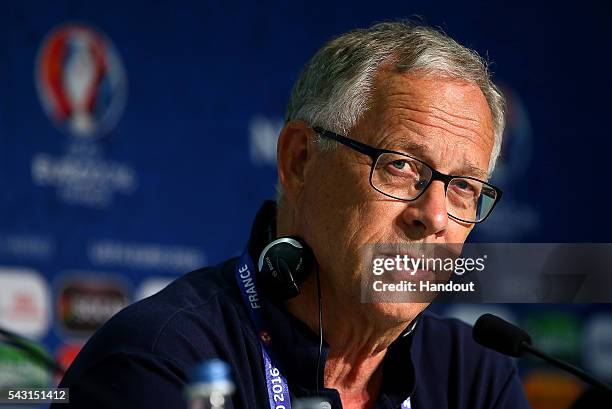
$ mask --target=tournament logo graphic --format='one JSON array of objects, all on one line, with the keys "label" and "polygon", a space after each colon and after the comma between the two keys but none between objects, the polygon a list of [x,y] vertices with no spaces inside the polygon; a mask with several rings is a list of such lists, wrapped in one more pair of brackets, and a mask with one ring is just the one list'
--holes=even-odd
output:
[{"label": "tournament logo graphic", "polygon": [[106,36],[91,27],[75,24],[67,24],[52,31],[44,41],[40,49],[36,66],[36,78],[39,95],[46,112],[59,127],[68,131],[71,135],[82,138],[89,138],[104,135],[116,125],[125,105],[127,92],[125,72],[116,49]]},{"label": "tournament logo graphic", "polygon": [[104,146],[97,140],[114,128],[125,107],[127,90],[126,76],[118,54],[109,39],[97,30],[82,24],[64,24],[50,33],[42,43],[36,63],[35,74],[40,99],[48,115],[57,126],[71,136],[64,153],[36,152],[32,157],[30,166],[33,185],[53,189],[59,201],[66,204],[85,206],[98,209],[107,208],[112,205],[116,194],[130,195],[138,189],[138,176],[135,168],[128,163],[114,159],[105,154]]}]

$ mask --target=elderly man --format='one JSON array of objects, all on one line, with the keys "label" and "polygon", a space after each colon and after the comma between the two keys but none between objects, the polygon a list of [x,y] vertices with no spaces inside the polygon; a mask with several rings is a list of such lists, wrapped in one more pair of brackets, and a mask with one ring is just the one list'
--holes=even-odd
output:
[{"label": "elderly man", "polygon": [[[247,249],[241,258],[187,274],[156,295],[123,310],[94,335],[64,377],[61,385],[70,387],[72,407],[113,406],[143,408],[184,408],[184,389],[190,369],[198,362],[217,357],[230,363],[237,389],[225,407],[244,408],[289,408],[296,398],[319,395],[333,408],[528,408],[513,362],[474,344],[469,326],[425,312],[426,302],[361,302],[363,248],[376,244],[437,245],[463,243],[475,224],[485,219],[501,196],[501,191],[486,182],[500,150],[504,119],[503,100],[480,57],[433,28],[396,21],[346,33],[326,44],[308,63],[293,90],[278,143],[279,201],[265,204],[256,218]],[[106,388],[108,400],[103,403],[92,395],[92,384]]]}]

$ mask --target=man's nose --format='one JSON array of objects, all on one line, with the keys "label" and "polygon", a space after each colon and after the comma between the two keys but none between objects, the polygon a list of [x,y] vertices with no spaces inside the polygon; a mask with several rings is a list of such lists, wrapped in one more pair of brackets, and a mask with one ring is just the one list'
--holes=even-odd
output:
[{"label": "man's nose", "polygon": [[402,216],[408,226],[410,231],[408,232],[411,237],[416,236],[420,238],[426,237],[432,235],[441,236],[447,227],[449,218],[447,212],[444,182],[434,180],[424,193],[416,200],[412,202],[408,202]]}]

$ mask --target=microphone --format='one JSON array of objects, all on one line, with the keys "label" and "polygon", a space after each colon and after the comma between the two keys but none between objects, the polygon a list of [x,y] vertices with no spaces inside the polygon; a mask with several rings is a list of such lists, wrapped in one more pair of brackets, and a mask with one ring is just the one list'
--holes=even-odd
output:
[{"label": "microphone", "polygon": [[545,353],[532,346],[531,342],[531,338],[527,332],[520,328],[492,314],[483,314],[476,322],[473,329],[473,337],[475,341],[481,345],[506,355],[514,357],[519,357],[523,356],[527,353],[531,354],[557,367],[574,375],[597,388],[602,389],[612,394],[612,386],[609,385],[578,368]]}]

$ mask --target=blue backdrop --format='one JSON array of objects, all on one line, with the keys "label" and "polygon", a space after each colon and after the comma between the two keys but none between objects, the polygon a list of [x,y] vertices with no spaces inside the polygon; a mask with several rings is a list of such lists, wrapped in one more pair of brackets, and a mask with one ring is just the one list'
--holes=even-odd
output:
[{"label": "blue backdrop", "polygon": [[[516,2],[497,3],[353,1],[266,2],[127,1],[63,2],[8,2],[0,13],[0,301],[0,323],[42,341],[51,353],[67,362],[80,345],[113,311],[163,286],[169,280],[193,268],[238,254],[245,242],[252,216],[263,199],[274,196],[276,139],[290,90],[304,64],[329,37],[382,20],[419,15],[490,60],[495,79],[509,98],[509,123],[496,181],[504,190],[504,199],[488,221],[477,228],[471,240],[539,242],[610,242],[608,175],[610,143],[611,54],[608,49],[612,31],[606,7],[590,0],[566,9],[562,3]],[[601,334],[612,334],[612,318],[606,305],[586,308],[553,308],[549,336],[553,340],[559,327],[576,341],[558,346],[577,363],[612,357],[612,347]],[[584,357],[582,335],[596,331],[603,356]],[[523,321],[536,307],[503,307],[505,312]],[[583,327],[600,316],[603,323],[593,330]],[[603,369],[598,374],[612,378],[612,371]]]}]

